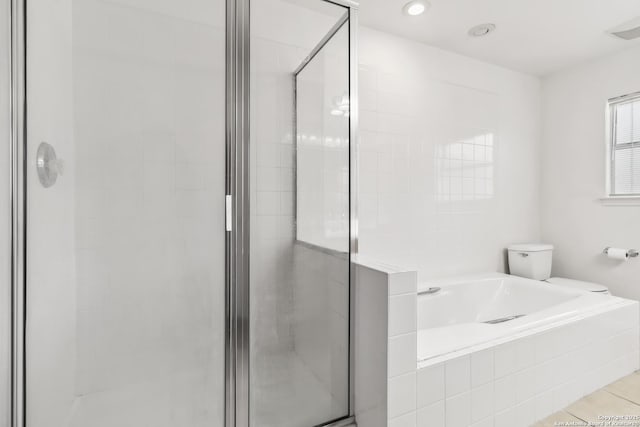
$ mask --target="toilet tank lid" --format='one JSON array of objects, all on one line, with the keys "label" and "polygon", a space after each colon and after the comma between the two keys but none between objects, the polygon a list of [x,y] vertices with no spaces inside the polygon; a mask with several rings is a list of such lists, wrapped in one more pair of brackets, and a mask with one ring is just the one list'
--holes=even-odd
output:
[{"label": "toilet tank lid", "polygon": [[533,252],[546,251],[553,250],[554,246],[550,244],[536,243],[526,243],[524,244],[515,244],[508,247],[508,250],[526,252]]}]

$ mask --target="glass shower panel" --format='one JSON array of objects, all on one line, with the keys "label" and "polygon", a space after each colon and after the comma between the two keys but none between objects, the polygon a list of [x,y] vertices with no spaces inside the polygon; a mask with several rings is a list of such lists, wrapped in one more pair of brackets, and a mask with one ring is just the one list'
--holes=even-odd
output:
[{"label": "glass shower panel", "polygon": [[296,177],[297,241],[341,253],[349,253],[349,129],[350,102],[349,95],[349,74],[344,71],[349,69],[349,39],[348,24],[344,24],[296,74],[296,132],[297,136]]},{"label": "glass shower panel", "polygon": [[[27,423],[29,427],[198,426],[223,426],[224,407],[225,251],[224,203],[225,181],[225,0],[30,0],[27,4],[27,124],[28,128],[27,209],[27,297],[26,363]],[[47,166],[49,171],[36,170],[36,157]]]},{"label": "glass shower panel", "polygon": [[[250,173],[251,184],[250,315],[251,320],[250,391],[251,425],[255,427],[308,427],[322,424],[347,416],[349,411],[349,128],[349,47],[347,9],[332,3],[319,0],[266,0],[251,3],[251,126]],[[331,114],[335,103],[342,113],[340,117]],[[317,204],[307,205],[315,196],[323,199]]]}]

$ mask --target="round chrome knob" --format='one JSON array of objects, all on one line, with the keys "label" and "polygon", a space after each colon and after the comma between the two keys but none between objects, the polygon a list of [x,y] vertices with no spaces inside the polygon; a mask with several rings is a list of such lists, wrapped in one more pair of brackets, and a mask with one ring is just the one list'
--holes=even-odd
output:
[{"label": "round chrome knob", "polygon": [[58,175],[62,175],[64,168],[64,162],[57,158],[55,150],[51,145],[46,142],[42,142],[38,148],[36,156],[36,167],[39,180],[43,187],[48,188],[54,185],[57,181]]}]

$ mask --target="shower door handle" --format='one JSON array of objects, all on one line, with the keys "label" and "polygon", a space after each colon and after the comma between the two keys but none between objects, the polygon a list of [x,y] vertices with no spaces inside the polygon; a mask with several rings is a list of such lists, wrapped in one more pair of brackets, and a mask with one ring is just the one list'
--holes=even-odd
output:
[{"label": "shower door handle", "polygon": [[63,174],[64,170],[64,162],[62,159],[58,159],[54,148],[46,142],[42,142],[38,148],[36,156],[36,167],[39,180],[41,184],[44,188],[48,188],[52,186],[56,183],[58,176]]},{"label": "shower door handle", "polygon": [[225,230],[228,232],[232,231],[233,212],[232,199],[232,195],[225,195]]}]

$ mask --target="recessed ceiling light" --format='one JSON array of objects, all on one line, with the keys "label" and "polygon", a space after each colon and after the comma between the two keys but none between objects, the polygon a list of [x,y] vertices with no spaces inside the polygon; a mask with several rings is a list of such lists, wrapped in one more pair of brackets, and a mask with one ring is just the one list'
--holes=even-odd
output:
[{"label": "recessed ceiling light", "polygon": [[410,16],[416,16],[420,15],[425,12],[425,11],[431,4],[427,1],[422,1],[417,0],[409,2],[403,8],[404,13]]},{"label": "recessed ceiling light", "polygon": [[492,32],[496,29],[495,25],[490,23],[487,23],[483,24],[477,25],[473,27],[468,31],[468,35],[474,37],[481,37],[486,35]]}]

